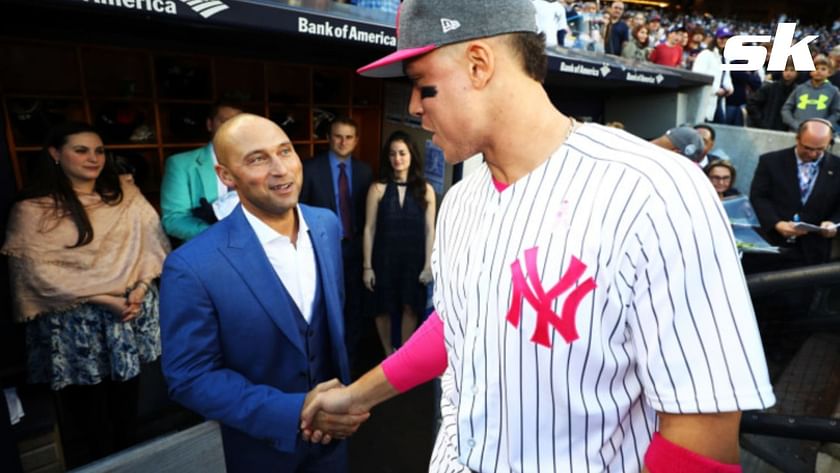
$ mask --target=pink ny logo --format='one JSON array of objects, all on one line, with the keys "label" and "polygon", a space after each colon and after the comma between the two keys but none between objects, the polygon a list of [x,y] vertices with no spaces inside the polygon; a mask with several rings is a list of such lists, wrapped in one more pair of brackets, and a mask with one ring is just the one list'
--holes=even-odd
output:
[{"label": "pink ny logo", "polygon": [[539,278],[536,259],[539,248],[535,247],[525,251],[525,262],[528,279],[524,277],[519,259],[511,264],[514,291],[510,308],[507,315],[507,321],[517,328],[519,327],[523,297],[537,311],[537,319],[535,329],[531,338],[532,342],[551,348],[551,339],[549,335],[549,325],[559,332],[566,342],[570,343],[579,338],[575,323],[576,312],[579,304],[585,296],[596,288],[594,280],[590,277],[584,281],[567,296],[562,308],[562,316],[555,313],[551,307],[554,300],[568,290],[580,279],[587,267],[577,258],[573,256],[570,265],[557,284],[546,293]]}]

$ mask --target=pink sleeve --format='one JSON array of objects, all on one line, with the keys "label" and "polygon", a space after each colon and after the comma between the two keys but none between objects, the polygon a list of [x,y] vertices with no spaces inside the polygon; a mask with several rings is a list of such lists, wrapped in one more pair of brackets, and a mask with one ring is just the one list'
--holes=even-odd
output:
[{"label": "pink sleeve", "polygon": [[742,467],[738,464],[725,464],[704,456],[671,442],[663,437],[659,432],[655,432],[644,458],[645,466],[650,473],[664,473],[678,471],[682,473],[742,473]]},{"label": "pink sleeve", "polygon": [[438,314],[434,311],[401,348],[383,361],[382,366],[386,379],[398,391],[402,393],[442,375],[447,366],[447,356],[444,341],[443,324]]}]

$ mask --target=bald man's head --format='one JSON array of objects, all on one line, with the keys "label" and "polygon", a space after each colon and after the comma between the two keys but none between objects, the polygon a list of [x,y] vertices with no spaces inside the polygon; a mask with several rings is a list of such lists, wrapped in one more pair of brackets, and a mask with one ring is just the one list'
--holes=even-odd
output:
[{"label": "bald man's head", "polygon": [[800,135],[805,134],[825,139],[823,138],[828,137],[829,141],[833,132],[831,125],[826,121],[812,119],[804,122],[801,127],[799,133]]},{"label": "bald man's head", "polygon": [[830,146],[832,138],[832,127],[828,121],[816,119],[811,119],[802,123],[796,136],[796,151],[799,157],[803,161],[808,162],[817,160],[823,155],[825,150]]},{"label": "bald man's head", "polygon": [[297,205],[302,182],[302,165],[289,138],[281,128],[266,118],[250,114],[240,114],[224,123],[217,131],[212,143],[219,163],[216,167],[216,172],[224,184],[238,192],[242,205],[250,212],[265,221],[283,216]]},{"label": "bald man's head", "polygon": [[263,117],[247,113],[242,113],[227,120],[217,129],[212,141],[214,151],[220,163],[228,163],[232,153],[236,153],[238,144],[241,140],[244,134],[248,134],[248,129],[255,126],[260,128],[273,127],[279,128],[275,123]]}]

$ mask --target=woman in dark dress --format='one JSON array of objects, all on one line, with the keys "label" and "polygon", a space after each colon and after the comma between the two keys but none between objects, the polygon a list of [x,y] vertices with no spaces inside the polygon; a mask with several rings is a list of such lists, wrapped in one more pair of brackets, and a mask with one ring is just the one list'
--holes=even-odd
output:
[{"label": "woman in dark dress", "polygon": [[[435,192],[422,176],[422,164],[417,147],[406,133],[396,132],[390,136],[381,156],[380,181],[372,184],[368,193],[363,244],[363,281],[368,290],[374,292],[376,325],[386,356],[408,338],[417,326],[418,316],[425,307],[426,297],[425,285],[432,281],[430,261],[434,236]],[[401,327],[399,340],[392,342],[392,325]]]}]

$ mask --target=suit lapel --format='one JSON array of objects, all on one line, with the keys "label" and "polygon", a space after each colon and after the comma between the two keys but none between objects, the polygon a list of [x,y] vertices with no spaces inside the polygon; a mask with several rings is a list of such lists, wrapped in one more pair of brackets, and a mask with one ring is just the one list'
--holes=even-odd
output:
[{"label": "suit lapel", "polygon": [[808,201],[808,204],[820,205],[823,201],[821,196],[825,194],[827,190],[836,189],[838,185],[837,176],[839,168],[838,159],[834,156],[826,152],[824,157],[824,161],[814,184],[814,187]]},{"label": "suit lapel", "polygon": [[352,185],[353,189],[353,201],[358,203],[358,199],[365,200],[366,198],[367,189],[364,188],[362,180],[362,176],[361,163],[356,158],[352,158],[351,161],[352,165],[353,181]]},{"label": "suit lapel", "polygon": [[292,309],[294,303],[270,263],[255,233],[246,219],[240,205],[228,218],[230,226],[228,244],[219,248],[251,291],[254,297],[266,313],[298,350],[305,354],[303,341],[294,319],[295,315]]},{"label": "suit lapel", "polygon": [[212,155],[212,144],[208,144],[199,151],[197,161],[197,167],[200,181],[204,192],[200,195],[207,198],[208,201],[212,203],[218,198],[218,190]]},{"label": "suit lapel", "polygon": [[801,202],[801,192],[799,182],[798,162],[794,151],[791,150],[790,154],[783,162],[782,170],[783,181],[788,188],[796,197],[797,202]]},{"label": "suit lapel", "polygon": [[[330,255],[338,252],[329,250],[337,243],[331,240],[326,231],[326,226],[321,217],[314,213],[307,207],[301,206],[303,216],[309,228],[309,235],[317,261],[319,282],[321,286],[323,300],[325,305],[330,336],[334,347],[333,353],[338,354],[343,344],[338,342],[344,340],[343,325],[343,308],[341,298],[335,296],[334,286],[340,281],[338,277],[340,269],[336,267],[334,262]],[[341,373],[346,369],[344,357],[338,356],[336,361]],[[339,293],[343,291],[343,287],[338,287]]]},{"label": "suit lapel", "polygon": [[334,183],[336,182],[337,176],[333,176],[333,169],[329,157],[329,153],[323,157],[321,165],[323,166],[322,175],[328,179],[326,185],[322,186],[327,193],[329,207],[333,212],[337,214],[338,210],[336,206],[336,196],[334,188]]}]

